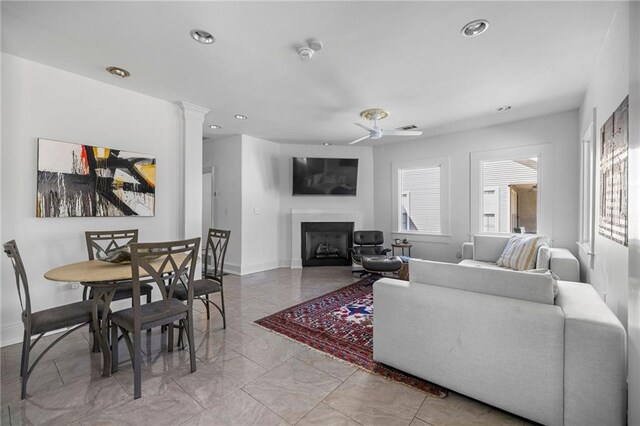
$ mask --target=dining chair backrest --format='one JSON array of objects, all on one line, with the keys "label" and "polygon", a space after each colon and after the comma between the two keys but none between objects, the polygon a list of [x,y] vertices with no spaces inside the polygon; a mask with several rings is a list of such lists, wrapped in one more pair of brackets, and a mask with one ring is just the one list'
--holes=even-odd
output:
[{"label": "dining chair backrest", "polygon": [[14,270],[18,294],[22,311],[26,321],[25,326],[29,326],[31,322],[31,305],[29,288],[26,271],[23,263],[15,240],[11,240],[3,244],[4,251],[11,261]]},{"label": "dining chair backrest", "polygon": [[204,269],[206,278],[221,279],[224,273],[224,264],[229,238],[231,230],[221,230],[212,228],[209,229],[206,246],[205,265]]},{"label": "dining chair backrest", "polygon": [[129,244],[138,242],[138,231],[136,228],[131,230],[101,231],[89,231],[85,232],[85,237],[89,260],[93,260],[97,258],[106,257],[108,252],[129,245]]},{"label": "dining chair backrest", "polygon": [[[140,271],[144,271],[150,278],[144,278],[144,283],[154,283],[158,286],[164,302],[165,310],[169,310],[174,290],[177,286],[184,286],[188,294],[188,307],[192,309],[193,295],[193,289],[192,285],[197,259],[200,242],[199,236],[198,238],[169,242],[147,243],[134,243],[130,244],[131,252],[131,259],[133,294],[134,328],[140,328]],[[154,314],[161,318],[166,312],[160,311]]]}]

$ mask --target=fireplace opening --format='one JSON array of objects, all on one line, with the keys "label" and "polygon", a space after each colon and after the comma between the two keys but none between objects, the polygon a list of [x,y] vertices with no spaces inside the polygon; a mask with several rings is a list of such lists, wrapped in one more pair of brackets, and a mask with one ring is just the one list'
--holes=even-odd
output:
[{"label": "fireplace opening", "polygon": [[351,265],[350,250],[353,245],[353,230],[354,226],[353,222],[303,222],[301,225],[301,242],[302,266],[332,266]]}]

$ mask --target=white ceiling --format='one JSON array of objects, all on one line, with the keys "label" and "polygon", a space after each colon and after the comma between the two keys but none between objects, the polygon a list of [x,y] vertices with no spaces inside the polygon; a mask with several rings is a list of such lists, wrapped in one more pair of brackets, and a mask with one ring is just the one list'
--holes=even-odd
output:
[{"label": "white ceiling", "polygon": [[[414,123],[428,135],[476,127],[578,108],[602,41],[618,4],[612,2],[304,2],[2,2],[2,51],[169,101],[184,100],[210,109],[204,124],[221,124],[222,130],[204,129],[208,137],[242,133],[269,140],[288,143],[319,143],[328,141],[341,146],[365,133],[352,124],[366,108],[383,107],[392,113],[380,126],[387,129]],[[312,36],[321,40],[325,46],[310,62],[301,62],[294,47]],[[463,38],[459,32],[464,23],[480,18],[490,20],[489,30],[477,38]],[[216,44],[202,45],[189,38],[189,31],[197,27],[216,34]],[[133,76],[124,80],[107,74],[105,67],[113,65],[128,69]],[[239,112],[250,118],[242,122],[232,117]],[[501,105],[513,105],[512,111],[495,111]],[[409,138],[385,138],[385,143]]]}]

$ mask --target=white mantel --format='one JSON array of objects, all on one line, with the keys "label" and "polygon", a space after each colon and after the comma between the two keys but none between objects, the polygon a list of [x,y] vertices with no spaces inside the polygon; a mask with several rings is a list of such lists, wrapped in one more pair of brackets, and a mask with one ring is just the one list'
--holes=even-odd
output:
[{"label": "white mantel", "polygon": [[302,269],[301,248],[301,223],[306,222],[354,222],[354,230],[361,230],[363,225],[363,216],[362,212],[356,211],[352,211],[325,209],[291,209],[291,237],[292,235],[291,246],[292,252],[291,265],[292,269]]}]

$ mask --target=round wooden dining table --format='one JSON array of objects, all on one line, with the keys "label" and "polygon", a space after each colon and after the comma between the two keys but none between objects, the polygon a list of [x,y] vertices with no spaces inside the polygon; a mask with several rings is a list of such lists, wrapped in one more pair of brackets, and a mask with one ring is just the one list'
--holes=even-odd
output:
[{"label": "round wooden dining table", "polygon": [[[87,260],[64,265],[47,271],[43,276],[49,280],[59,282],[77,282],[92,289],[92,316],[93,330],[100,346],[103,357],[103,376],[110,376],[112,368],[111,363],[111,350],[108,337],[109,327],[108,317],[109,309],[117,288],[131,280],[133,275],[131,263],[111,263],[99,260]],[[162,273],[165,269],[172,270],[170,263],[163,267],[163,262],[166,256],[161,256],[150,262]],[[144,269],[139,267],[139,278],[148,277],[151,275]],[[187,257],[181,254],[174,254],[173,258],[179,263]],[[102,316],[98,310],[100,300],[104,305]]]}]

